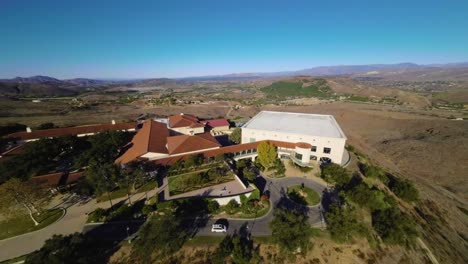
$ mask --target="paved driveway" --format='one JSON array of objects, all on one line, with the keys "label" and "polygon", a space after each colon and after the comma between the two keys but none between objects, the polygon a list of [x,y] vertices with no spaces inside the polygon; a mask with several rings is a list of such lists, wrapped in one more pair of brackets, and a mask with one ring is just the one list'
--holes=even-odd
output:
[{"label": "paved driveway", "polygon": [[[279,179],[272,179],[264,177],[259,177],[258,180],[260,181],[259,188],[270,193],[270,201],[273,208],[268,214],[258,219],[252,220],[228,219],[229,222],[228,233],[232,233],[236,230],[239,231],[242,227],[246,227],[250,231],[251,235],[258,236],[267,236],[272,234],[268,224],[273,220],[274,208],[279,207],[293,208],[306,211],[309,217],[309,222],[312,226],[319,227],[324,227],[322,220],[321,205],[314,206],[310,207],[298,205],[287,198],[285,194],[287,187],[294,185],[299,185],[303,183],[304,185],[313,189],[320,195],[325,190],[326,186],[310,179],[295,177],[290,177]],[[206,226],[200,228],[197,234],[199,236],[223,236],[224,234],[211,232],[211,227],[218,219],[209,219]]]}]

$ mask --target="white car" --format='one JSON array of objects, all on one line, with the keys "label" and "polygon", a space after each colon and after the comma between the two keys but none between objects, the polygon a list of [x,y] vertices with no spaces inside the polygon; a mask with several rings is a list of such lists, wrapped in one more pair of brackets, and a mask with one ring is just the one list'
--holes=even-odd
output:
[{"label": "white car", "polygon": [[225,225],[219,224],[213,224],[212,227],[211,232],[227,232],[227,229]]}]

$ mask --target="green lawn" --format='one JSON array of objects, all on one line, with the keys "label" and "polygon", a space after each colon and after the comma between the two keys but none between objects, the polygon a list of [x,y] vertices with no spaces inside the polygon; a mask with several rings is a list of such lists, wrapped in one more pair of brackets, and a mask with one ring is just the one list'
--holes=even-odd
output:
[{"label": "green lawn", "polygon": [[224,238],[224,236],[196,236],[194,237],[186,242],[185,241],[185,245],[190,246],[212,245],[219,245]]},{"label": "green lawn", "polygon": [[305,186],[303,187],[300,185],[293,185],[295,186],[288,187],[288,196],[294,201],[300,204],[302,204],[310,206],[317,205],[320,201],[320,195],[315,191]]},{"label": "green lawn", "polygon": [[54,209],[43,212],[40,216],[36,216],[36,219],[40,224],[36,227],[33,222],[28,215],[24,215],[20,216],[4,221],[0,222],[0,239],[3,239],[19,235],[41,229],[53,223],[59,219],[63,215],[63,210],[59,209]]}]

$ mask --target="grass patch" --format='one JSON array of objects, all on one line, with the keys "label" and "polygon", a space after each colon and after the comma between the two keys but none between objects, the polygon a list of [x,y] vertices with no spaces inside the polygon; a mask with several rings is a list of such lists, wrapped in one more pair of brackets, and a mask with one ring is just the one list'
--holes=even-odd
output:
[{"label": "grass patch", "polygon": [[19,216],[5,221],[0,222],[0,239],[4,239],[31,232],[37,230],[41,229],[57,221],[63,214],[63,210],[59,209],[53,209],[45,211],[40,215],[36,215],[35,217],[39,224],[38,226],[35,226],[33,222],[28,215]]},{"label": "grass patch", "polygon": [[320,196],[317,192],[312,189],[305,186],[304,187],[300,185],[293,185],[295,186],[288,187],[288,195],[291,199],[297,203],[310,206],[317,205],[320,201]]},{"label": "grass patch", "polygon": [[348,100],[358,102],[369,102],[369,98],[368,97],[360,96],[350,96],[348,99]]},{"label": "grass patch", "polygon": [[190,239],[184,244],[187,246],[193,246],[212,245],[219,245],[224,238],[224,236],[196,236],[191,239]]}]

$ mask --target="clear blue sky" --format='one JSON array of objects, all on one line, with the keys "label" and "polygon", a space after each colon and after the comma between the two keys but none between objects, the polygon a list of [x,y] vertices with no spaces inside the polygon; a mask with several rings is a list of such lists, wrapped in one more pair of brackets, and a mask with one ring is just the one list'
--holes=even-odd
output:
[{"label": "clear blue sky", "polygon": [[59,78],[85,77],[102,78],[176,77],[248,72],[293,70],[324,65],[410,62],[421,63],[438,63],[468,61],[468,1],[427,0],[423,1],[404,0],[384,1],[295,1],[289,0],[275,1],[199,0],[187,1],[169,0],[163,1],[73,0],[0,0],[0,77],[7,78],[18,76],[47,75]]}]

